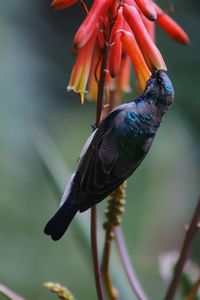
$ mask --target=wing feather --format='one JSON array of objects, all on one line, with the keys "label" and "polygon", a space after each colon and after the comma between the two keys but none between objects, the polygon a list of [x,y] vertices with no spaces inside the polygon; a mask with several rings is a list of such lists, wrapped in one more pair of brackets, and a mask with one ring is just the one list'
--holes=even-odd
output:
[{"label": "wing feather", "polygon": [[[124,110],[118,108],[109,115],[108,116],[97,129],[89,146],[82,159],[77,171],[80,175],[80,188],[82,199],[78,199],[81,211],[88,209],[93,204],[102,200],[107,196],[125,180],[129,177],[142,161],[146,153],[142,148],[144,141],[132,136],[129,140],[130,131],[125,129],[120,133],[118,129],[121,121],[125,127],[124,120]],[[128,141],[128,145],[130,142],[130,147],[126,147],[124,155],[119,156],[119,147],[123,148],[124,141]],[[129,153],[126,155],[127,148]],[[123,136],[127,134],[127,138]],[[120,147],[119,144],[120,139],[121,140]],[[121,160],[123,156],[125,160]],[[130,159],[130,154],[133,158]],[[118,141],[115,140],[117,136]]]}]

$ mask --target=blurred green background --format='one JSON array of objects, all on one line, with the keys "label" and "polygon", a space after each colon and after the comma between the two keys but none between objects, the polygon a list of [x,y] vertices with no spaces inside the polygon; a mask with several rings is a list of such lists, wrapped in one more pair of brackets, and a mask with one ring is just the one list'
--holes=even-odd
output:
[{"label": "blurred green background", "polygon": [[[88,102],[80,107],[78,96],[65,91],[74,60],[70,55],[72,37],[83,18],[79,5],[75,5],[67,10],[55,12],[49,7],[50,1],[7,0],[0,2],[0,33],[1,37],[0,54],[0,88],[1,92],[0,109],[0,244],[0,281],[7,285],[28,299],[53,299],[57,298],[42,287],[44,281],[56,281],[68,286],[78,299],[96,299],[90,254],[90,249],[85,247],[81,237],[77,232],[76,220],[62,240],[56,243],[43,234],[43,228],[47,220],[57,209],[59,198],[52,187],[34,145],[38,146],[50,164],[55,176],[63,187],[68,175],[69,170],[74,168],[76,159],[91,129],[90,125],[95,121],[95,104]],[[145,161],[135,174],[128,180],[126,213],[124,217],[123,228],[131,258],[137,273],[150,299],[158,300],[162,299],[167,286],[161,279],[158,270],[158,256],[160,252],[180,247],[184,234],[184,226],[189,220],[199,196],[200,162],[200,144],[199,140],[200,124],[200,37],[199,33],[200,23],[200,0],[173,0],[176,10],[175,19],[185,28],[191,39],[191,44],[186,48],[174,43],[161,30],[157,31],[158,44],[168,65],[169,73],[175,87],[176,95],[175,103],[166,116],[151,150]],[[123,294],[122,299],[134,299],[122,271],[115,274],[120,283],[119,287]],[[191,255],[194,262],[200,265],[200,237],[196,237]],[[114,269],[121,270],[119,259],[115,253],[112,263]],[[157,1],[166,9],[169,5],[169,0]],[[102,219],[105,202],[98,206]],[[134,93],[125,98],[135,97]]]}]

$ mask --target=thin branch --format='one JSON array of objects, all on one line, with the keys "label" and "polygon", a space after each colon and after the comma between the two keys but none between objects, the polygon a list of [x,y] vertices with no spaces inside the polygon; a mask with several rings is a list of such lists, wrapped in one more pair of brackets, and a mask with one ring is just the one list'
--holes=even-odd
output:
[{"label": "thin branch", "polygon": [[95,278],[96,287],[98,298],[99,300],[103,300],[105,299],[103,290],[103,286],[100,268],[99,265],[98,253],[97,236],[97,218],[96,205],[93,205],[91,209],[91,227],[90,225],[91,231],[91,246],[93,259],[93,263]]},{"label": "thin branch", "polygon": [[117,244],[121,259],[122,259],[123,266],[126,272],[130,285],[138,300],[148,300],[148,299],[140,284],[134,271],[128,254],[123,236],[123,234],[120,226],[116,226],[114,229],[115,239]]},{"label": "thin branch", "polygon": [[117,289],[113,286],[112,281],[110,274],[109,267],[111,248],[114,236],[114,228],[119,225],[121,224],[123,214],[124,214],[125,201],[125,197],[126,181],[125,181],[115,190],[111,193],[108,199],[108,203],[107,207],[105,211],[106,219],[106,221],[103,226],[106,232],[105,237],[104,248],[102,262],[102,272],[105,285],[110,299],[113,300],[119,299],[119,293]]},{"label": "thin branch", "polygon": [[188,300],[197,299],[195,298],[197,295],[198,291],[200,287],[200,277],[194,284],[192,287],[191,291],[189,293],[185,298],[184,300]]},{"label": "thin branch", "polygon": [[[97,234],[97,216],[96,205],[94,205],[91,209],[91,246],[93,258],[93,263],[95,275],[95,279],[97,292],[99,299],[104,299],[103,284],[102,280],[101,273],[98,256]],[[107,62],[109,50],[109,43],[111,32],[112,26],[111,24],[108,30],[107,35],[104,46],[103,53],[100,76],[98,84],[97,106],[96,111],[96,125],[98,126],[101,121],[101,116],[104,99],[104,89],[106,76],[106,72]]]},{"label": "thin branch", "polygon": [[83,0],[79,0],[79,2],[82,8],[85,15],[89,14],[88,13],[88,9],[87,6]]},{"label": "thin branch", "polygon": [[[91,244],[91,248],[92,254],[93,264],[95,279],[96,289],[98,297],[99,300],[103,300],[105,299],[104,294],[103,285],[100,268],[98,256],[98,252],[97,233],[97,216],[96,205],[93,205],[91,209],[91,222],[90,226]],[[100,79],[102,82],[98,89],[98,96],[97,103],[99,99],[99,102],[103,103],[103,100],[99,97],[103,96],[103,92],[102,94],[99,90],[104,89],[104,87],[105,79],[101,78],[101,76],[100,75]],[[79,0],[79,2],[86,16],[87,14],[88,16],[88,10],[87,6],[84,1],[85,0]],[[99,107],[100,111],[100,115],[98,118],[98,111],[96,114],[96,125],[98,125],[100,121],[101,111],[101,107]],[[107,62],[107,58],[104,62],[106,64]],[[103,69],[103,64],[102,67]]]},{"label": "thin branch", "polygon": [[180,282],[184,266],[186,262],[189,252],[190,249],[195,236],[199,228],[198,223],[199,225],[200,215],[200,197],[199,200],[193,215],[190,225],[186,234],[185,239],[183,244],[178,262],[175,269],[174,275],[170,284],[169,288],[165,297],[164,300],[172,300],[174,297],[178,287],[179,283]]},{"label": "thin branch", "polygon": [[111,248],[113,237],[113,228],[109,228],[111,229],[106,229],[106,234],[105,238],[103,255],[102,264],[102,272],[104,280],[104,283],[106,287],[106,289],[110,299],[114,300],[119,299],[119,294],[117,289],[113,286],[109,270],[109,265]]},{"label": "thin branch", "polygon": [[26,299],[22,297],[17,294],[1,283],[0,284],[0,294],[4,295],[6,297],[11,300],[24,300]]},{"label": "thin branch", "polygon": [[108,55],[110,47],[109,42],[111,33],[112,25],[111,25],[108,31],[108,35],[104,45],[103,53],[102,66],[101,64],[100,78],[98,83],[98,87],[97,104],[96,121],[96,125],[100,125],[99,124],[101,120],[101,115],[104,99],[104,90],[106,75]]}]

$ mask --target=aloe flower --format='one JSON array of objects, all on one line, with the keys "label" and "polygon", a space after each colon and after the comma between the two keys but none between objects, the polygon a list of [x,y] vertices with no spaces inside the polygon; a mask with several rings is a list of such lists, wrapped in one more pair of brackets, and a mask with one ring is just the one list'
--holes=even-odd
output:
[{"label": "aloe flower", "polygon": [[137,80],[138,90],[140,93],[144,90],[147,80],[151,77],[151,73],[147,65],[133,34],[132,33],[128,31],[124,31],[122,34],[122,39],[123,47],[126,52],[129,56],[130,57],[133,64]]},{"label": "aloe flower", "polygon": [[167,69],[164,61],[160,52],[153,41],[148,33],[144,24],[136,7],[128,5],[124,5],[123,13],[126,20],[132,30],[134,35],[146,61],[149,67],[152,71],[155,69],[160,69],[165,70]]},{"label": "aloe flower", "polygon": [[104,0],[98,1],[100,0],[94,0],[93,4],[87,16],[79,28],[75,35],[74,40],[74,47],[76,48],[80,48],[84,46],[90,38],[94,32],[97,24],[99,21],[101,17],[105,15],[111,2],[110,0]]},{"label": "aloe flower", "polygon": [[141,11],[145,17],[152,21],[155,21],[157,17],[157,14],[155,9],[151,0],[135,0],[136,3]]},{"label": "aloe flower", "polygon": [[68,91],[72,90],[75,92],[80,94],[80,100],[82,105],[84,101],[84,96],[89,75],[91,65],[93,49],[94,49],[94,45],[96,37],[96,33],[93,34],[93,35],[87,43],[83,48],[79,49],[77,59],[72,71],[69,83],[67,89]]},{"label": "aloe flower", "polygon": [[111,38],[111,48],[109,53],[109,57],[108,68],[110,72],[111,77],[116,77],[119,72],[121,63],[122,53],[122,48],[121,37],[120,32],[118,32],[122,27],[123,29],[123,16],[122,11],[123,11],[122,7],[120,7],[117,14],[116,21],[112,29]]},{"label": "aloe flower", "polygon": [[169,16],[164,12],[163,11],[159,6],[154,3],[154,7],[155,7],[157,13],[157,17],[156,24],[157,24],[172,38],[179,43],[186,45],[190,42],[189,38],[182,28]]},{"label": "aloe flower", "polygon": [[121,63],[121,67],[116,80],[116,84],[118,89],[120,93],[129,93],[131,92],[130,81],[130,75],[131,77],[130,70],[131,62],[130,58],[127,54],[123,57],[122,58]]},{"label": "aloe flower", "polygon": [[[105,97],[109,103],[109,93],[114,91],[121,95],[131,90],[130,85],[130,68],[132,63],[136,75],[137,87],[137,92],[142,92],[152,72],[156,69],[166,70],[167,68],[164,60],[160,51],[155,44],[155,24],[159,26],[172,38],[177,42],[183,44],[188,44],[189,40],[188,36],[180,26],[152,0],[125,0],[121,1],[115,0],[94,0],[84,20],[78,29],[74,37],[73,45],[77,53],[77,59],[71,74],[68,90],[73,90],[81,95],[81,103],[84,103],[84,94],[87,93],[89,99],[97,100],[100,72],[105,45],[109,45],[109,50],[107,62],[107,66],[104,71],[106,72]],[[56,9],[62,9],[81,1],[73,0],[53,0],[51,6]]]}]

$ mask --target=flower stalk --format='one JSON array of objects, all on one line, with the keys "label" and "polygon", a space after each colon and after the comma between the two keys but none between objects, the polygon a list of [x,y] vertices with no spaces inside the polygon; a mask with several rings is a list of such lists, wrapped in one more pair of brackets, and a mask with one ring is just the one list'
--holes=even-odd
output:
[{"label": "flower stalk", "polygon": [[110,257],[112,242],[114,238],[114,229],[115,227],[120,225],[121,223],[121,218],[124,213],[125,201],[125,196],[126,182],[125,182],[119,186],[110,196],[108,200],[108,205],[105,214],[107,218],[106,222],[104,224],[104,228],[106,232],[105,237],[102,264],[102,270],[104,281],[110,300],[115,300],[119,298],[119,294],[116,288],[114,287],[113,286],[109,271],[109,265]]},{"label": "flower stalk", "polygon": [[4,284],[0,283],[0,294],[4,296],[8,299],[13,300],[24,300],[26,299],[21,296],[17,294],[6,286]]},{"label": "flower stalk", "polygon": [[164,299],[165,300],[173,300],[180,282],[184,266],[188,257],[189,252],[193,241],[195,236],[197,233],[199,228],[200,216],[200,197],[199,200],[195,210],[185,237],[185,239],[181,250],[179,259],[175,268],[174,275],[172,279],[166,295]]},{"label": "flower stalk", "polygon": [[107,38],[104,44],[103,56],[102,61],[100,74],[100,78],[98,84],[97,102],[96,111],[96,126],[98,126],[101,121],[101,116],[104,100],[105,83],[107,71],[107,65],[108,57],[110,46],[109,42],[110,38],[112,25],[111,25],[108,31]]},{"label": "flower stalk", "polygon": [[[94,269],[96,285],[99,300],[103,300],[104,298],[103,286],[100,267],[99,264],[98,254],[97,235],[97,216],[96,205],[94,205],[91,209],[91,242],[93,258]],[[108,30],[107,35],[107,39],[105,40],[104,45],[103,55],[101,67],[100,76],[98,84],[97,104],[96,109],[96,126],[100,125],[104,98],[105,81],[106,77],[106,71],[108,56],[110,46],[109,44],[112,27],[112,23]]]},{"label": "flower stalk", "polygon": [[89,14],[88,13],[88,9],[87,6],[83,0],[79,0],[79,2],[82,8],[85,15]]},{"label": "flower stalk", "polygon": [[90,222],[91,222],[90,228],[91,242],[91,248],[92,252],[93,264],[95,279],[96,288],[98,299],[99,300],[105,300],[104,293],[103,284],[100,267],[99,262],[98,248],[97,237],[97,210],[96,205],[93,205],[91,209],[91,218]]},{"label": "flower stalk", "polygon": [[116,226],[114,229],[114,232],[115,238],[122,263],[131,287],[138,300],[148,300],[148,298],[145,293],[137,278],[137,277],[133,268],[127,251],[126,246],[123,235],[123,233],[120,226]]},{"label": "flower stalk", "polygon": [[186,296],[184,300],[195,300],[196,294],[197,296],[198,291],[200,288],[200,277],[194,284],[191,290],[187,296]]}]

